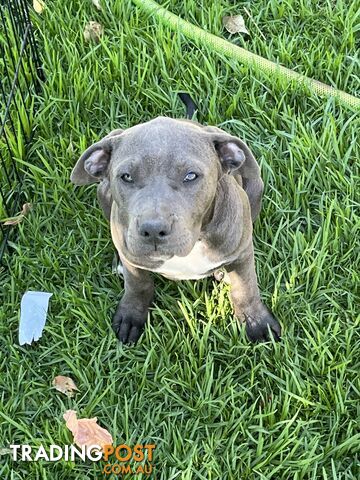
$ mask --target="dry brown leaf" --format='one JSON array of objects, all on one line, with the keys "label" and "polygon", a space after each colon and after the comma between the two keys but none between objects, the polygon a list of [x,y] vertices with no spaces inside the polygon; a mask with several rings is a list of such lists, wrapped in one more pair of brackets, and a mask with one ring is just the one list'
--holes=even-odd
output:
[{"label": "dry brown leaf", "polygon": [[249,33],[245,25],[245,23],[244,19],[241,15],[238,15],[234,16],[224,16],[223,19],[223,24],[227,31],[232,34],[239,33],[244,33],[249,34]]},{"label": "dry brown leaf", "polygon": [[90,21],[85,27],[83,34],[86,41],[94,41],[97,43],[99,42],[104,30],[102,26],[102,25],[97,22],[93,21]]},{"label": "dry brown leaf", "polygon": [[85,419],[77,419],[76,411],[72,410],[68,410],[64,413],[63,417],[66,422],[67,428],[73,433],[74,441],[79,447],[85,446],[98,445],[102,447],[113,444],[113,440],[111,435],[108,431],[97,424],[97,418],[95,417],[91,419],[83,418]]},{"label": "dry brown leaf", "polygon": [[93,5],[100,11],[102,10],[101,3],[100,5],[100,0],[92,0]]},{"label": "dry brown leaf", "polygon": [[79,391],[73,380],[69,377],[63,376],[60,375],[55,377],[52,383],[56,390],[57,390],[63,393],[69,397],[73,397],[75,395],[75,391]]},{"label": "dry brown leaf", "polygon": [[4,225],[6,225],[13,226],[18,224],[23,220],[24,216],[25,215],[21,214],[15,217],[9,218],[8,220],[4,221]]},{"label": "dry brown leaf", "polygon": [[23,203],[22,212],[21,212],[23,215],[27,215],[31,209],[32,207],[31,203],[25,203],[24,205]]},{"label": "dry brown leaf", "polygon": [[0,220],[4,225],[15,225],[19,224],[28,213],[31,209],[32,205],[29,203],[25,203],[22,208],[22,212],[17,215],[4,220]]},{"label": "dry brown leaf", "polygon": [[35,12],[39,13],[39,14],[43,12],[45,5],[45,4],[44,0],[33,0],[33,7],[35,11]]}]

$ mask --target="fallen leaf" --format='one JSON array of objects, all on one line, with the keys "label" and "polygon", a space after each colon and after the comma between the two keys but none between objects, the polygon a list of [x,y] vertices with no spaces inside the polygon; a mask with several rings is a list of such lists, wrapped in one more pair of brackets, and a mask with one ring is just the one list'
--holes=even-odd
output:
[{"label": "fallen leaf", "polygon": [[100,0],[92,0],[93,5],[100,11],[102,10],[101,3],[100,5]]},{"label": "fallen leaf", "polygon": [[102,25],[97,22],[93,21],[90,21],[85,27],[83,34],[86,41],[94,41],[97,43],[99,42],[104,30],[102,26]]},{"label": "fallen leaf", "polygon": [[63,376],[60,375],[55,377],[52,383],[56,390],[57,390],[69,397],[73,397],[75,395],[75,391],[79,391],[73,380],[69,377]]},{"label": "fallen leaf", "polygon": [[73,433],[74,441],[79,447],[85,446],[98,445],[102,447],[106,445],[112,445],[113,441],[112,437],[108,431],[97,424],[97,418],[95,417],[91,419],[83,418],[85,419],[77,419],[76,411],[72,410],[68,410],[64,413],[63,417],[66,422],[66,427]]},{"label": "fallen leaf", "polygon": [[31,203],[25,203],[24,205],[23,203],[22,212],[25,216],[26,215],[28,214],[32,207]]},{"label": "fallen leaf", "polygon": [[224,26],[229,33],[233,34],[238,33],[242,33],[249,34],[249,33],[245,25],[245,23],[244,19],[241,15],[238,15],[234,16],[224,16],[222,21]]},{"label": "fallen leaf", "polygon": [[45,2],[42,0],[33,0],[33,7],[35,11],[35,12],[39,13],[39,14],[43,12],[45,6]]},{"label": "fallen leaf", "polygon": [[29,203],[25,203],[22,208],[22,211],[17,215],[1,220],[0,221],[2,223],[5,225],[15,225],[19,224],[28,213],[29,212],[31,208],[31,204]]},{"label": "fallen leaf", "polygon": [[11,226],[19,224],[23,219],[25,215],[21,214],[20,215],[13,217],[7,219],[3,221],[4,223],[2,224],[6,225],[10,225]]}]

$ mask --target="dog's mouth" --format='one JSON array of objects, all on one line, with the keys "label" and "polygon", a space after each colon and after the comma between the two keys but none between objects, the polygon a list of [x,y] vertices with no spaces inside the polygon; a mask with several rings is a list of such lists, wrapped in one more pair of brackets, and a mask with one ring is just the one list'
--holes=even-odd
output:
[{"label": "dog's mouth", "polygon": [[171,242],[168,240],[164,241],[160,240],[151,242],[139,242],[139,239],[129,234],[126,243],[127,249],[131,255],[140,259],[148,259],[156,262],[160,261],[164,261],[174,256],[184,257],[189,254],[193,246],[193,242],[190,235],[186,234],[182,235],[180,238],[176,238],[176,242]]}]

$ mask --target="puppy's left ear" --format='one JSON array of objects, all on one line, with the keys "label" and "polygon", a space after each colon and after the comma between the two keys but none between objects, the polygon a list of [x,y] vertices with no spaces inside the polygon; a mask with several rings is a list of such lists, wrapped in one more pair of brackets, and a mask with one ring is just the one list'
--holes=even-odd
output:
[{"label": "puppy's left ear", "polygon": [[89,147],[80,157],[72,171],[70,178],[71,182],[77,185],[85,185],[101,181],[107,174],[114,142],[118,140],[118,138],[124,130],[118,129],[113,131],[102,139]]},{"label": "puppy's left ear", "polygon": [[260,178],[260,168],[248,146],[243,141],[236,137],[231,135],[216,127],[205,127],[205,129],[210,135],[215,149],[218,154],[224,173],[232,174],[235,173],[240,175],[244,178]]}]

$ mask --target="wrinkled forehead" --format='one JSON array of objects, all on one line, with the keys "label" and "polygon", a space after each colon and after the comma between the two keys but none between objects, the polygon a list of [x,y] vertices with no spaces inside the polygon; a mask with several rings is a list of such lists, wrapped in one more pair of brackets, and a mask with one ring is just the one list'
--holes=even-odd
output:
[{"label": "wrinkled forehead", "polygon": [[125,131],[114,144],[113,149],[113,159],[115,164],[127,161],[132,161],[137,162],[143,160],[156,164],[158,167],[164,164],[170,165],[187,161],[199,163],[205,166],[211,164],[211,156],[215,155],[211,144],[203,133],[201,127],[182,121],[161,117],[149,122],[132,127]]}]

